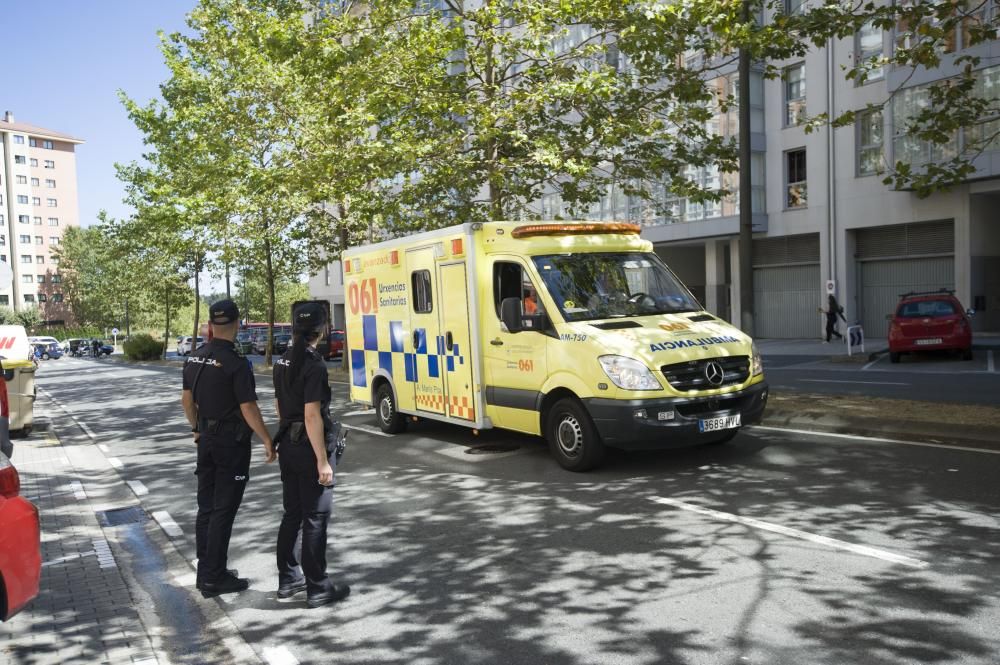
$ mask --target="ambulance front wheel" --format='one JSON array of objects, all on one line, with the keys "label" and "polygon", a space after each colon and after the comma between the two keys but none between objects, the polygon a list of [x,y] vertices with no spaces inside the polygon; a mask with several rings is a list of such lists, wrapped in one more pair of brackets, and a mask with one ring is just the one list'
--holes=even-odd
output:
[{"label": "ambulance front wheel", "polygon": [[591,419],[581,404],[576,399],[564,398],[555,403],[549,413],[546,433],[551,453],[562,467],[571,471],[582,472],[593,468],[601,462],[605,454],[605,448]]},{"label": "ambulance front wheel", "polygon": [[376,391],[375,408],[380,427],[383,432],[391,434],[396,434],[405,431],[407,423],[405,417],[397,411],[392,389],[388,383],[382,383]]}]

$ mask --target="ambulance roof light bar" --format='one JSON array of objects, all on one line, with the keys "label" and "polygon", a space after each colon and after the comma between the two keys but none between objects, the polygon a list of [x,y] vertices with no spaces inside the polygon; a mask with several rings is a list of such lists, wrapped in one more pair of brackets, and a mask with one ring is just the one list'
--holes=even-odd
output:
[{"label": "ambulance roof light bar", "polygon": [[640,224],[618,222],[616,223],[585,223],[565,224],[553,223],[525,225],[515,228],[511,233],[512,238],[524,238],[540,236],[572,235],[609,234],[639,234],[641,230]]}]

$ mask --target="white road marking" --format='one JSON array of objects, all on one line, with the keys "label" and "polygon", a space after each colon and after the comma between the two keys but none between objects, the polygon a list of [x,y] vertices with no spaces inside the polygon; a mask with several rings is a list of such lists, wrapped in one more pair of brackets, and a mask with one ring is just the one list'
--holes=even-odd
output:
[{"label": "white road marking", "polygon": [[133,492],[137,496],[144,496],[149,493],[148,489],[141,481],[135,480],[128,480],[127,483]]},{"label": "white road marking", "polygon": [[116,457],[110,457],[106,459],[110,465],[115,469],[120,470],[124,468],[124,464]]},{"label": "white road marking", "polygon": [[987,371],[991,373],[995,372],[994,363],[994,354],[993,350],[988,350],[987,355]]},{"label": "white road marking", "polygon": [[809,430],[757,425],[751,425],[749,429],[813,435],[854,440],[862,442],[881,443],[886,443],[957,450],[989,454],[1000,454],[999,450],[944,444],[865,436]]},{"label": "white road marking", "polygon": [[80,481],[73,481],[70,485],[70,489],[74,492],[74,497],[78,500],[85,500],[87,497],[82,484]]},{"label": "white road marking", "polygon": [[269,665],[298,665],[300,661],[284,646],[276,647],[264,647],[262,651],[262,655]]},{"label": "white road marking", "polygon": [[378,429],[372,427],[361,425],[352,425],[341,423],[342,427],[348,430],[359,430],[367,433],[384,437],[391,438],[393,435],[385,433]]},{"label": "white road marking", "polygon": [[373,408],[371,409],[367,409],[357,410],[346,412],[340,415],[344,417],[350,416],[354,416],[375,415],[375,409]]},{"label": "white road marking", "polygon": [[839,540],[751,518],[718,511],[681,501],[663,497],[652,497],[652,501],[710,517],[714,519],[741,524],[753,528],[763,530],[849,552],[919,569],[928,568],[930,563],[880,549]]},{"label": "white road marking", "polygon": [[883,356],[879,355],[873,360],[869,362],[862,367],[862,371],[867,370],[871,367],[876,364],[881,360]]},{"label": "white road marking", "polygon": [[103,444],[97,444],[97,446],[101,452],[105,453],[109,453],[110,451],[109,447],[107,445]]},{"label": "white road marking", "polygon": [[153,511],[152,516],[157,522],[168,536],[178,538],[183,536],[183,532],[167,511],[161,511]]},{"label": "white road marking", "polygon": [[815,379],[797,379],[798,381],[803,382],[830,383],[855,384],[876,385],[894,385],[907,386],[911,384],[902,382],[889,382],[867,381],[841,380]]},{"label": "white road marking", "polygon": [[88,556],[95,556],[96,552],[92,550],[87,552],[77,553],[67,555],[48,561],[41,563],[42,567],[46,567],[49,566]]},{"label": "white road marking", "polygon": [[90,428],[83,421],[77,420],[74,416],[73,419],[90,439],[96,440],[96,436]]}]

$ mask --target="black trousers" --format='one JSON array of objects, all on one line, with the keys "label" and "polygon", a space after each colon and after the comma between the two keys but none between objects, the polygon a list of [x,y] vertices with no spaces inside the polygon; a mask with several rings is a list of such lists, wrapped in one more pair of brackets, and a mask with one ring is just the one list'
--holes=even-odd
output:
[{"label": "black trousers", "polygon": [[827,316],[826,323],[826,340],[828,343],[831,339],[831,335],[835,335],[838,339],[842,339],[844,337],[836,329],[837,322],[837,318],[833,317]]},{"label": "black trousers", "polygon": [[279,445],[279,461],[283,491],[283,504],[284,512],[279,529],[277,543],[277,565],[280,585],[291,585],[305,579],[309,596],[323,592],[330,584],[326,571],[327,528],[332,504],[332,488],[321,486],[318,482],[317,460],[308,440],[292,444],[287,437]]},{"label": "black trousers", "polygon": [[195,474],[198,478],[196,532],[196,550],[198,558],[197,578],[199,582],[216,582],[221,579],[227,567],[228,549],[235,517],[241,503],[249,476],[251,449],[249,439],[240,441],[231,436],[219,435],[203,432],[198,443],[198,456]]}]

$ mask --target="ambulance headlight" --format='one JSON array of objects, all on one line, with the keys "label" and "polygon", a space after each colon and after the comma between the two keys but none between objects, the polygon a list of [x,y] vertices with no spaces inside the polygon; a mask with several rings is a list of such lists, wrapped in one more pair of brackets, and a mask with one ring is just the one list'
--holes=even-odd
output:
[{"label": "ambulance headlight", "polygon": [[631,358],[615,355],[605,355],[598,358],[604,371],[613,383],[620,388],[627,390],[661,390],[661,385],[645,365]]},{"label": "ambulance headlight", "polygon": [[753,377],[763,373],[763,368],[762,359],[758,349],[755,343],[752,343],[751,368]]}]

